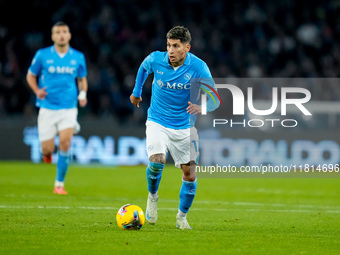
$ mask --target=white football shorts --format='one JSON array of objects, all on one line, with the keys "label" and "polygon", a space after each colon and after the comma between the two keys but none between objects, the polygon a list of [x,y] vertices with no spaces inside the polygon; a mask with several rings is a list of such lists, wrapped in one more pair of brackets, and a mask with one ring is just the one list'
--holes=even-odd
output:
[{"label": "white football shorts", "polygon": [[198,136],[196,128],[178,129],[180,130],[175,129],[167,128],[155,122],[151,121],[146,121],[146,146],[148,157],[154,154],[165,153],[170,152],[173,159],[176,167],[181,168],[180,165],[190,163],[188,162],[193,161],[197,163],[199,155],[198,147]]},{"label": "white football shorts", "polygon": [[74,135],[80,131],[80,126],[77,121],[78,109],[76,108],[67,109],[53,110],[44,108],[40,108],[38,116],[38,130],[40,143],[41,142],[52,139],[61,131],[70,128],[74,128]]}]

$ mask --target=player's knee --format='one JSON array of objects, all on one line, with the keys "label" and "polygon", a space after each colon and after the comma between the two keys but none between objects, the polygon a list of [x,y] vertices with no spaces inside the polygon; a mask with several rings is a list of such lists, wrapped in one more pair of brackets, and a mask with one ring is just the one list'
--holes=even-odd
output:
[{"label": "player's knee", "polygon": [[53,153],[54,149],[53,151],[54,148],[46,147],[42,147],[42,154],[45,156],[49,156]]},{"label": "player's knee", "polygon": [[194,169],[195,169],[195,168],[189,165],[181,165],[182,173],[183,180],[187,181],[192,182],[196,180],[196,173]]},{"label": "player's knee", "polygon": [[59,146],[60,150],[64,151],[68,151],[70,146],[70,141],[66,139],[65,140],[61,140],[59,144]]},{"label": "player's knee", "polygon": [[164,164],[166,163],[166,155],[162,153],[158,153],[160,154],[154,154],[149,157],[149,161],[153,163],[157,163]]}]

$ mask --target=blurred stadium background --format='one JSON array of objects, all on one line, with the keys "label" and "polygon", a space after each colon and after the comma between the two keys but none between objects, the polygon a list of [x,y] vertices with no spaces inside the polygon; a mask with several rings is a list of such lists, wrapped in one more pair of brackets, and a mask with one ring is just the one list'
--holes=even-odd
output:
[{"label": "blurred stadium background", "polygon": [[[143,1],[102,0],[94,1],[66,0],[55,1],[29,0],[0,0],[0,160],[29,160],[39,162],[36,122],[37,110],[34,106],[35,97],[26,84],[25,77],[33,55],[40,48],[51,45],[50,28],[55,22],[62,20],[69,24],[72,35],[71,46],[85,53],[87,62],[89,86],[88,105],[85,109],[80,109],[79,119],[82,129],[80,136],[75,137],[73,149],[80,151],[79,155],[73,155],[78,163],[98,162],[104,164],[137,164],[147,162],[144,146],[144,125],[151,92],[150,79],[144,88],[142,109],[134,110],[128,99],[134,85],[135,76],[140,64],[149,53],[156,50],[166,50],[165,36],[167,31],[175,25],[184,25],[190,29],[192,36],[192,47],[191,52],[203,59],[209,66],[214,78],[231,77],[254,78],[260,77],[305,78],[340,78],[340,0],[317,0],[309,2],[290,0],[272,1],[266,0],[226,1],[176,0],[161,2],[147,0]],[[320,121],[316,121],[298,134],[292,134],[290,140],[294,140],[296,136],[317,143],[323,140],[332,140],[336,145],[333,153],[340,152],[340,140],[338,134],[339,112],[335,110],[340,99],[340,83],[316,84],[311,88],[313,101],[326,103],[317,116]],[[279,140],[279,134],[258,135],[263,131],[259,130],[251,133],[229,133],[235,139],[252,138],[260,142],[266,139]],[[258,89],[257,94],[262,99],[268,99],[268,89],[264,86]]]}]

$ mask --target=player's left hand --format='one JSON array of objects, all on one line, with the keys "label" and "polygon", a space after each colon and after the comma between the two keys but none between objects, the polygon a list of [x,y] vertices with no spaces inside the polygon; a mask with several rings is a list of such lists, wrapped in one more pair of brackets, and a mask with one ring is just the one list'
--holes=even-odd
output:
[{"label": "player's left hand", "polygon": [[78,98],[79,104],[81,107],[85,107],[87,104],[87,99],[85,99],[79,100]]},{"label": "player's left hand", "polygon": [[188,104],[190,105],[187,108],[187,113],[192,114],[194,115],[192,116],[199,115],[197,114],[201,113],[201,106],[200,106],[196,104],[192,104],[189,100]]},{"label": "player's left hand", "polygon": [[136,97],[132,94],[131,93],[130,99],[131,103],[136,107],[139,108],[139,104],[142,100],[142,97]]},{"label": "player's left hand", "polygon": [[82,89],[79,93],[78,98],[79,104],[81,107],[85,107],[87,103],[87,92],[83,90]]}]

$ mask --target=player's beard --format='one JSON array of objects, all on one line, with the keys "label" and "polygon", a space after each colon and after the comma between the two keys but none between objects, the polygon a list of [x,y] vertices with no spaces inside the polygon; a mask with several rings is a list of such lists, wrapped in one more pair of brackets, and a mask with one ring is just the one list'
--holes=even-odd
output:
[{"label": "player's beard", "polygon": [[173,61],[171,62],[170,60],[170,64],[175,67],[182,65],[184,62],[184,57],[182,58],[177,61]]},{"label": "player's beard", "polygon": [[66,47],[67,45],[67,43],[61,43],[63,44],[58,44],[59,47]]}]

